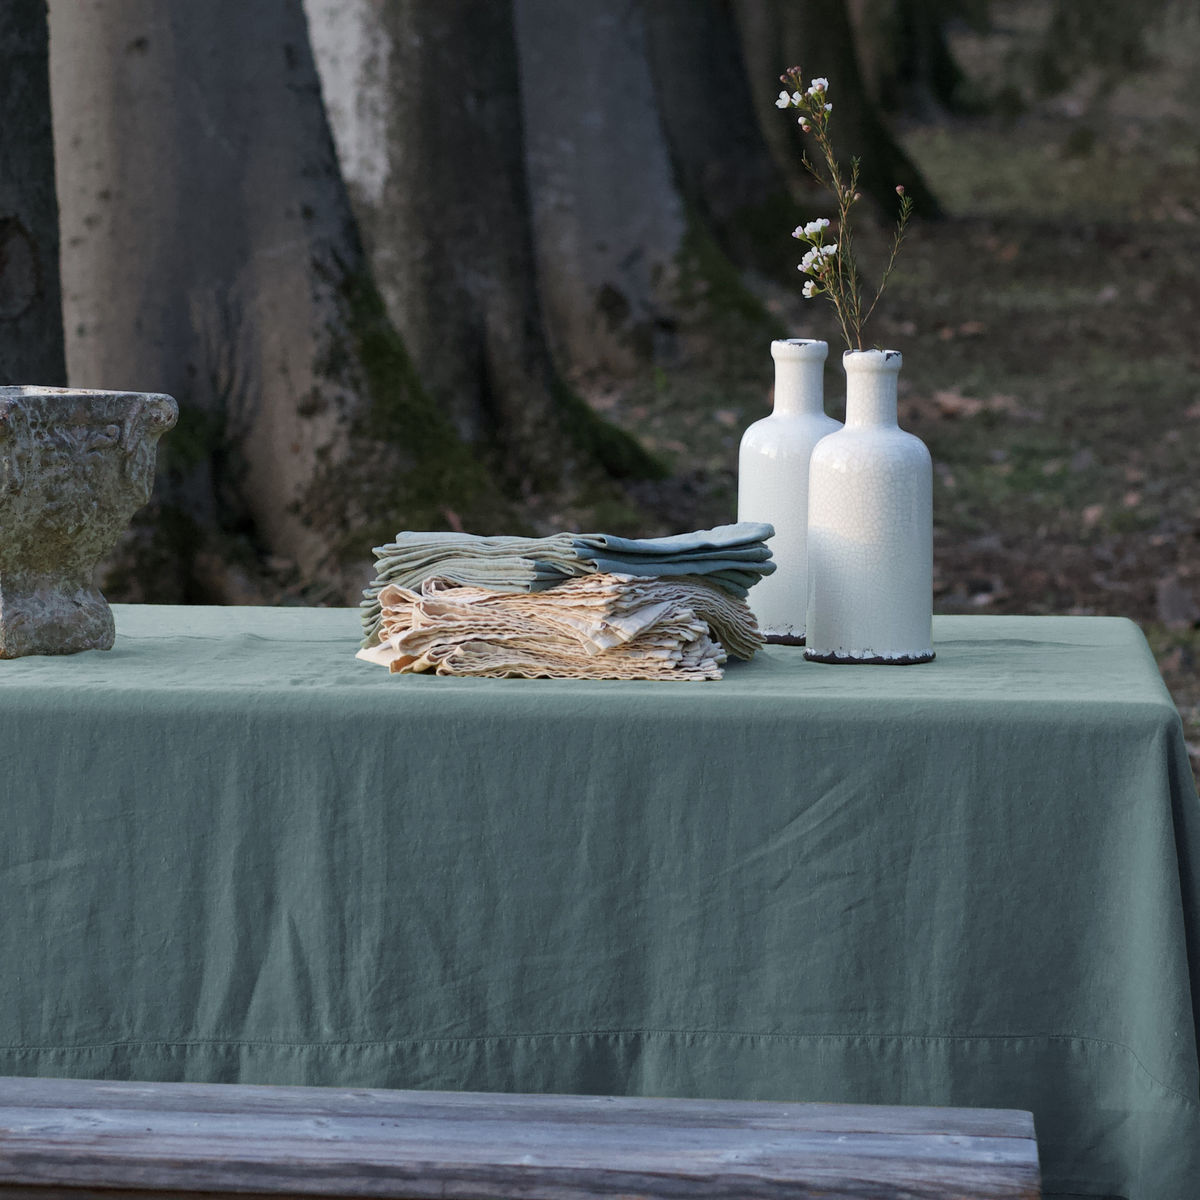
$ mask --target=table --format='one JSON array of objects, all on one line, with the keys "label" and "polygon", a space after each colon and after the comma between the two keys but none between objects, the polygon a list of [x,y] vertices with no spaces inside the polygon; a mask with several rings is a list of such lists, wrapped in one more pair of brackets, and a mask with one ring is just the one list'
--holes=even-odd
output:
[{"label": "table", "polygon": [[1200,1193],[1200,812],[1176,715],[1136,626],[1111,618],[937,617],[935,663],[907,668],[821,666],[781,646],[707,684],[457,680],[395,676],[354,660],[356,614],[347,610],[118,607],[114,651],[0,663],[0,761],[5,790],[0,866],[0,1074],[995,1107],[1034,1111],[1047,1194],[1190,1200]]}]

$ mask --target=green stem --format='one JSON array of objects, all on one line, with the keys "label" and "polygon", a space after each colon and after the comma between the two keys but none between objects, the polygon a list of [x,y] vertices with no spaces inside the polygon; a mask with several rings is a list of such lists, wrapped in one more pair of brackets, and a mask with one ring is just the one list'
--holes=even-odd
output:
[{"label": "green stem", "polygon": [[834,305],[848,349],[863,349],[862,329],[872,315],[892,272],[912,207],[911,200],[902,195],[900,217],[888,261],[877,289],[864,315],[862,283],[854,263],[850,212],[856,202],[861,160],[852,156],[849,179],[843,178],[828,131],[829,115],[825,110],[824,92],[810,98],[805,91],[802,72],[796,68],[786,73],[783,80],[791,93],[800,93],[804,99],[791,105],[791,109],[799,111],[806,131],[814,138],[824,162],[827,178],[804,154],[802,164],[819,184],[832,192],[837,202],[838,221],[837,238],[838,250],[820,276],[821,285]]}]

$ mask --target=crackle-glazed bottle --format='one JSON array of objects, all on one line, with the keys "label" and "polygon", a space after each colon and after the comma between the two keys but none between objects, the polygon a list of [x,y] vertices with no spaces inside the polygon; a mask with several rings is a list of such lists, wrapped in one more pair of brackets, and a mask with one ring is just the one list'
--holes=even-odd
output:
[{"label": "crackle-glazed bottle", "polygon": [[847,378],[846,423],[842,430],[822,440],[812,454],[809,485],[809,580],[806,658],[819,662],[844,663],[911,664],[933,660],[932,631],[932,472],[929,452],[922,441],[897,425],[897,382],[903,356],[895,350],[846,351],[842,359]]},{"label": "crackle-glazed bottle", "polygon": [[825,414],[823,403],[823,370],[829,347],[825,341],[801,339],[773,340],[771,350],[775,365],[774,405],[772,414],[749,426],[740,444],[738,487],[738,521],[770,522],[777,531],[769,543],[777,569],[753,587],[748,599],[767,642],[803,645],[808,590],[806,533],[808,514],[809,458],[817,441],[841,427],[840,423]]}]

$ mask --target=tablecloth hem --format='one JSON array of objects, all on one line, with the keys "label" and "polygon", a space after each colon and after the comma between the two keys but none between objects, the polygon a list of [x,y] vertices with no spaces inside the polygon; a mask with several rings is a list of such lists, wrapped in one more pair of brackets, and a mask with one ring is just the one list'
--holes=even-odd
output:
[{"label": "tablecloth hem", "polygon": [[226,1052],[265,1051],[346,1052],[374,1048],[386,1051],[435,1052],[442,1048],[526,1042],[591,1041],[633,1042],[651,1039],[705,1040],[720,1043],[754,1041],[874,1043],[1031,1043],[1094,1046],[1119,1052],[1129,1058],[1144,1078],[1166,1099],[1175,1100],[1200,1117],[1200,1097],[1191,1097],[1156,1077],[1129,1046],[1111,1040],[1070,1034],[960,1034],[799,1033],[783,1031],[728,1031],[649,1028],[618,1030],[571,1030],[415,1038],[350,1039],[342,1041],[276,1040],[221,1038],[123,1039],[66,1045],[14,1046],[0,1047],[0,1055],[64,1055],[119,1051],[149,1052],[201,1050],[206,1049]]}]

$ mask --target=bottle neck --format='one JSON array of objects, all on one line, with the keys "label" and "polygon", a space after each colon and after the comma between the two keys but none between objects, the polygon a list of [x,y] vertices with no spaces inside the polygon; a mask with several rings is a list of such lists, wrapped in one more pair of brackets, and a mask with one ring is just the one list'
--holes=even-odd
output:
[{"label": "bottle neck", "polygon": [[896,426],[898,419],[897,392],[898,370],[877,367],[873,364],[862,364],[847,368],[846,427],[863,427]]},{"label": "bottle neck", "polygon": [[823,382],[824,356],[820,358],[794,359],[777,359],[775,363],[774,403],[773,412],[778,415],[791,415],[820,413],[824,412]]}]

